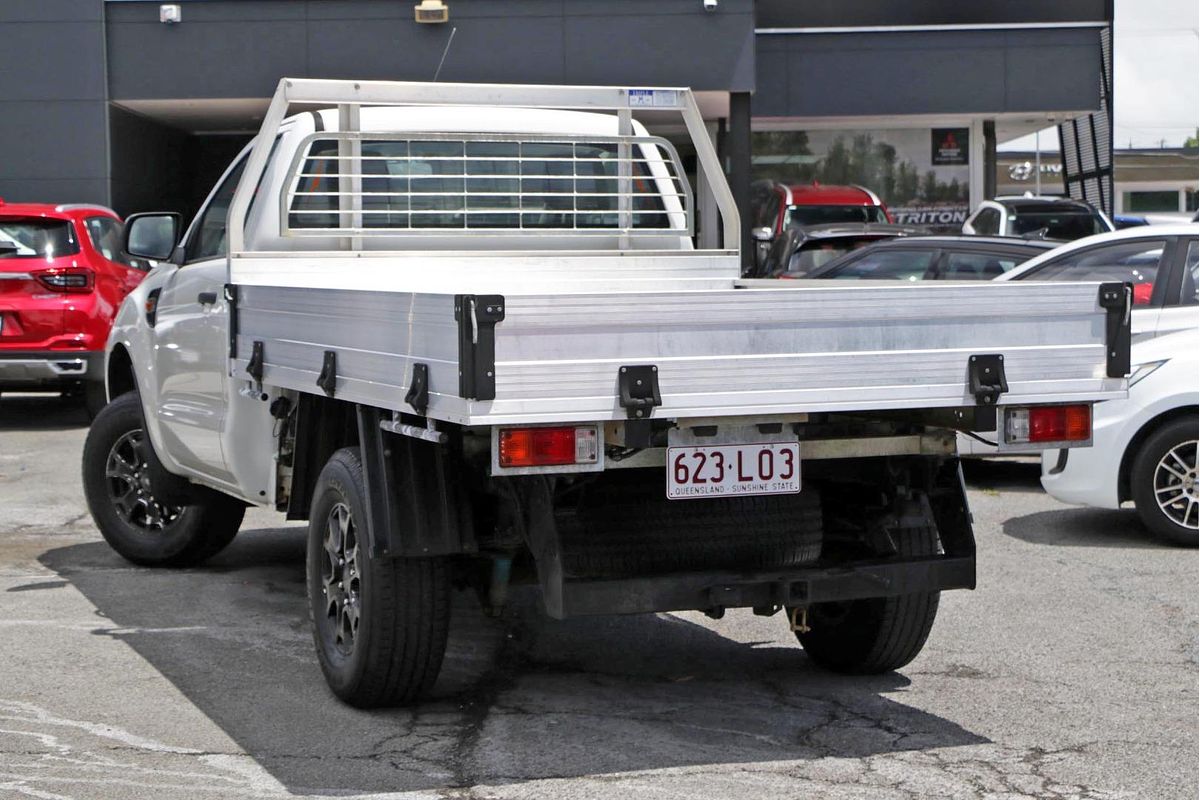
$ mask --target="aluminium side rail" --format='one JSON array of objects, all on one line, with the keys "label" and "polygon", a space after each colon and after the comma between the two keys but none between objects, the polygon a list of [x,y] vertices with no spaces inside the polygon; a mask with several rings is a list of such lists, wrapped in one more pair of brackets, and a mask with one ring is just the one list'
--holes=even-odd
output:
[{"label": "aluminium side rail", "polygon": [[[639,137],[633,137],[632,111],[674,112],[681,116],[697,152],[697,164],[714,194],[727,249],[738,247],[740,223],[736,205],[690,88],[643,88],[477,84],[290,79],[285,77],[278,85],[248,159],[246,168],[233,197],[228,216],[229,268],[232,283],[232,260],[247,254],[245,222],[253,192],[267,166],[272,146],[291,105],[303,105],[338,108],[340,136],[337,157],[356,165],[349,173],[339,175],[338,197],[351,198],[351,208],[338,207],[340,224],[334,235],[344,238],[352,250],[363,236],[396,234],[384,228],[374,232],[362,225],[362,162],[361,139],[350,134],[360,133],[360,109],[365,106],[475,106],[615,112],[618,120],[619,169],[623,186],[628,186],[634,160],[630,151]],[[631,212],[627,190],[621,192],[622,228],[628,233]],[[690,187],[677,181],[683,174],[670,176],[682,194],[690,194]],[[281,212],[279,236],[287,233],[289,215]],[[668,146],[666,160],[678,165],[678,156]],[[667,233],[674,233],[677,226],[671,225]],[[293,163],[293,176],[300,164]]]}]

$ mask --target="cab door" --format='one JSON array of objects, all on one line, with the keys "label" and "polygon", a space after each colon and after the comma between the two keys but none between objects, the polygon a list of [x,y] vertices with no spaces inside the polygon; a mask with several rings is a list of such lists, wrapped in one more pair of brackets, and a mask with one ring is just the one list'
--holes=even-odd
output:
[{"label": "cab door", "polygon": [[224,484],[235,483],[221,441],[227,415],[229,312],[223,289],[226,277],[226,224],[229,205],[245,164],[243,157],[226,173],[191,227],[184,242],[182,264],[176,267],[163,285],[158,299],[155,328],[155,375],[158,404],[156,411],[166,446],[179,466]]}]

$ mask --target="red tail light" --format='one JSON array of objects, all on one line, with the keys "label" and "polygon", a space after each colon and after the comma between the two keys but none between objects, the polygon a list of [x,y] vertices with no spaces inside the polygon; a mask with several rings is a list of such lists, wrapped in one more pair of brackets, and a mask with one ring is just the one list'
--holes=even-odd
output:
[{"label": "red tail light", "polygon": [[64,293],[83,294],[91,292],[94,285],[94,274],[90,269],[79,267],[70,267],[68,268],[54,268],[36,272],[34,276],[41,285],[52,291]]},{"label": "red tail light", "polygon": [[1036,443],[1088,441],[1092,435],[1092,418],[1090,405],[1062,405],[1006,409],[1006,440],[1011,443]]},{"label": "red tail light", "polygon": [[544,466],[557,466],[596,463],[598,456],[598,440],[596,426],[566,426],[560,427],[514,428],[500,430],[498,438],[499,449],[498,458],[499,465],[504,468]]}]

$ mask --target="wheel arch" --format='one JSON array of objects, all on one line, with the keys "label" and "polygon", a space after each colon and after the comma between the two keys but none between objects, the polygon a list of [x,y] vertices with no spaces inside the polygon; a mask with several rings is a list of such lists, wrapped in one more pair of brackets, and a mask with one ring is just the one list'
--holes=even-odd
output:
[{"label": "wheel arch", "polygon": [[138,390],[131,356],[124,344],[117,344],[113,348],[108,357],[105,375],[105,382],[107,390],[107,397],[110,402],[125,393]]},{"label": "wheel arch", "polygon": [[359,435],[356,409],[353,404],[312,394],[300,394],[297,401],[292,483],[287,503],[286,514],[288,520],[307,520],[318,476],[330,457],[341,448],[359,446]]},{"label": "wheel arch", "polygon": [[1188,417],[1195,419],[1200,411],[1200,405],[1183,405],[1166,410],[1146,421],[1129,441],[1122,456],[1118,476],[1118,501],[1124,502],[1132,499],[1132,489],[1130,480],[1133,462],[1146,439],[1162,426],[1182,417]]}]

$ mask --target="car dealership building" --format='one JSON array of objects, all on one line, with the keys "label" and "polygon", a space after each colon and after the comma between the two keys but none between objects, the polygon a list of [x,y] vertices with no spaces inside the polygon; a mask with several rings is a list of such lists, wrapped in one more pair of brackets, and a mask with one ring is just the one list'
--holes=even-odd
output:
[{"label": "car dealership building", "polygon": [[742,203],[753,179],[861,183],[879,194],[908,222],[947,222],[995,192],[996,144],[1059,123],[1064,142],[1061,174],[1076,193],[1111,209],[1111,0],[898,3],[879,0],[445,0],[441,22],[417,23],[412,0],[5,0],[0,6],[5,45],[0,51],[0,195],[11,201],[100,202],[125,213],[151,209],[195,210],[223,168],[255,131],[280,77],[692,86]]}]

